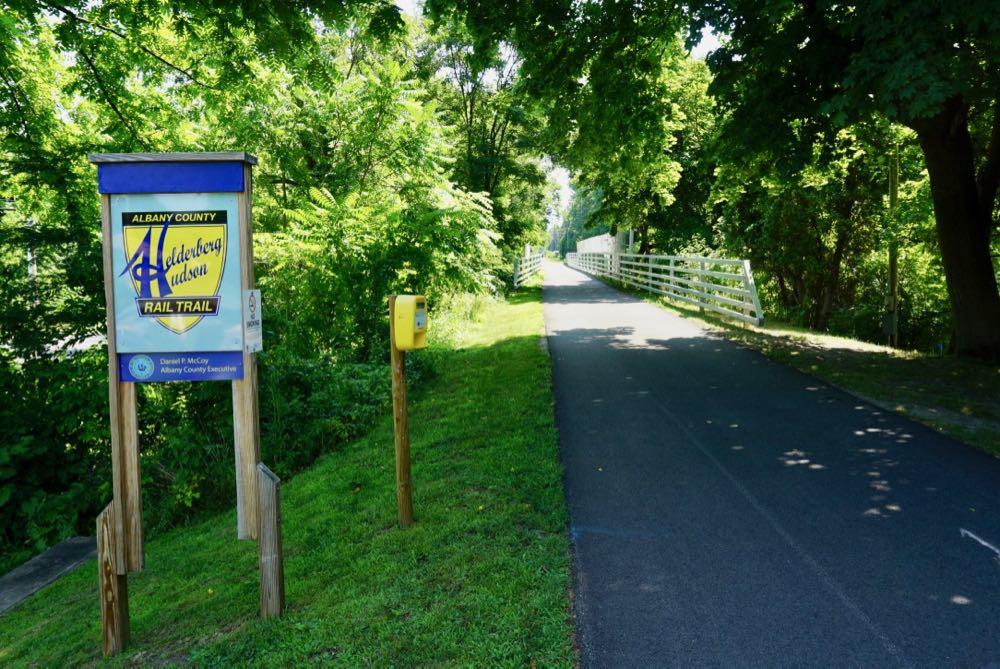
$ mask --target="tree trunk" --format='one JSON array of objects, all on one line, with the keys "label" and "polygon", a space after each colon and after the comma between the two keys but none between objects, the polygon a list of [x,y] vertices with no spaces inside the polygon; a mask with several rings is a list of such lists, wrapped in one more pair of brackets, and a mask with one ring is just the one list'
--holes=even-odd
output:
[{"label": "tree trunk", "polygon": [[650,227],[648,223],[645,223],[640,226],[640,247],[638,251],[639,254],[647,254],[651,253]]},{"label": "tree trunk", "polygon": [[816,330],[824,331],[828,328],[836,297],[840,289],[839,284],[843,258],[848,242],[849,233],[841,229],[837,229],[835,248],[831,258],[828,270],[819,281],[820,292],[817,315],[812,326]]},{"label": "tree trunk", "polygon": [[958,355],[1000,360],[1000,295],[990,256],[989,241],[990,211],[984,211],[978,199],[973,148],[968,129],[964,102],[957,98],[948,101],[941,112],[935,116],[914,121],[911,125],[917,132],[928,170],[938,238],[952,310],[955,351]]}]

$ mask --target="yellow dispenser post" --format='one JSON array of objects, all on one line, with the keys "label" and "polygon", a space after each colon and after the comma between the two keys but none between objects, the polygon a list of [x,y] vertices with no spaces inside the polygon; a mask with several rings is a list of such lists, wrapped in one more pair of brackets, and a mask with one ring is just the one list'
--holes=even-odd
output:
[{"label": "yellow dispenser post", "polygon": [[407,351],[426,347],[427,310],[426,299],[419,295],[391,295],[389,299],[390,349],[391,356],[393,409],[395,440],[398,519],[401,526],[407,527],[413,524],[412,483],[410,465],[405,365]]},{"label": "yellow dispenser post", "polygon": [[395,347],[401,351],[409,351],[426,347],[427,311],[426,299],[420,295],[398,295],[395,299],[395,304],[393,326]]}]

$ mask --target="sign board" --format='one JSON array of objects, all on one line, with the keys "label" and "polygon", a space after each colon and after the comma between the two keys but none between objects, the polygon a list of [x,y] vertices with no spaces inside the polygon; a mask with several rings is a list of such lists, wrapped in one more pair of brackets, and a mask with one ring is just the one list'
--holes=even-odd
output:
[{"label": "sign board", "polygon": [[129,382],[232,380],[244,378],[244,309],[241,279],[241,235],[239,202],[244,193],[242,161],[229,161],[173,163],[169,160],[157,162],[111,162],[99,165],[99,188],[108,195],[116,352],[118,356],[120,380]]},{"label": "sign board", "polygon": [[[257,361],[252,351],[260,350],[260,293],[253,290],[252,217],[252,155],[233,152],[98,154],[87,157],[96,166],[100,197],[104,284],[107,313],[109,415],[113,500],[100,519],[101,608],[105,655],[123,650],[128,638],[127,575],[144,569],[140,464],[136,382],[231,380],[232,390],[238,537],[255,540],[264,527],[274,536],[278,510],[276,486],[269,499],[268,518],[261,519],[260,512],[265,486],[259,486],[260,442]],[[260,554],[261,571],[281,593],[284,586],[267,566],[275,560],[274,551]],[[272,600],[271,589],[262,586],[262,601]]]},{"label": "sign board", "polygon": [[262,351],[262,330],[261,299],[260,290],[244,290],[243,318],[245,351],[250,353]]}]

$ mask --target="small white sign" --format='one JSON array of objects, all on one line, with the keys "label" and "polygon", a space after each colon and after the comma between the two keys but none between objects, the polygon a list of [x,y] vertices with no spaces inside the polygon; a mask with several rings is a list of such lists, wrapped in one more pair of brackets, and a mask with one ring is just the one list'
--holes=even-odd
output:
[{"label": "small white sign", "polygon": [[260,290],[244,290],[243,316],[244,320],[244,339],[246,352],[252,353],[262,351],[262,331],[261,298]]}]

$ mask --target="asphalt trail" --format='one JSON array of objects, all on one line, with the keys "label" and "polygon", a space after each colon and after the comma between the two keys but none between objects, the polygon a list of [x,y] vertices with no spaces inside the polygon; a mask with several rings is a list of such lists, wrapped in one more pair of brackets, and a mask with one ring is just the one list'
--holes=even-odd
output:
[{"label": "asphalt trail", "polygon": [[576,271],[551,262],[545,266],[544,311],[553,368],[557,420],[574,552],[574,601],[578,638],[584,667],[713,666],[835,666],[1000,667],[1000,475],[999,461],[694,326],[691,322],[615,290]]}]

